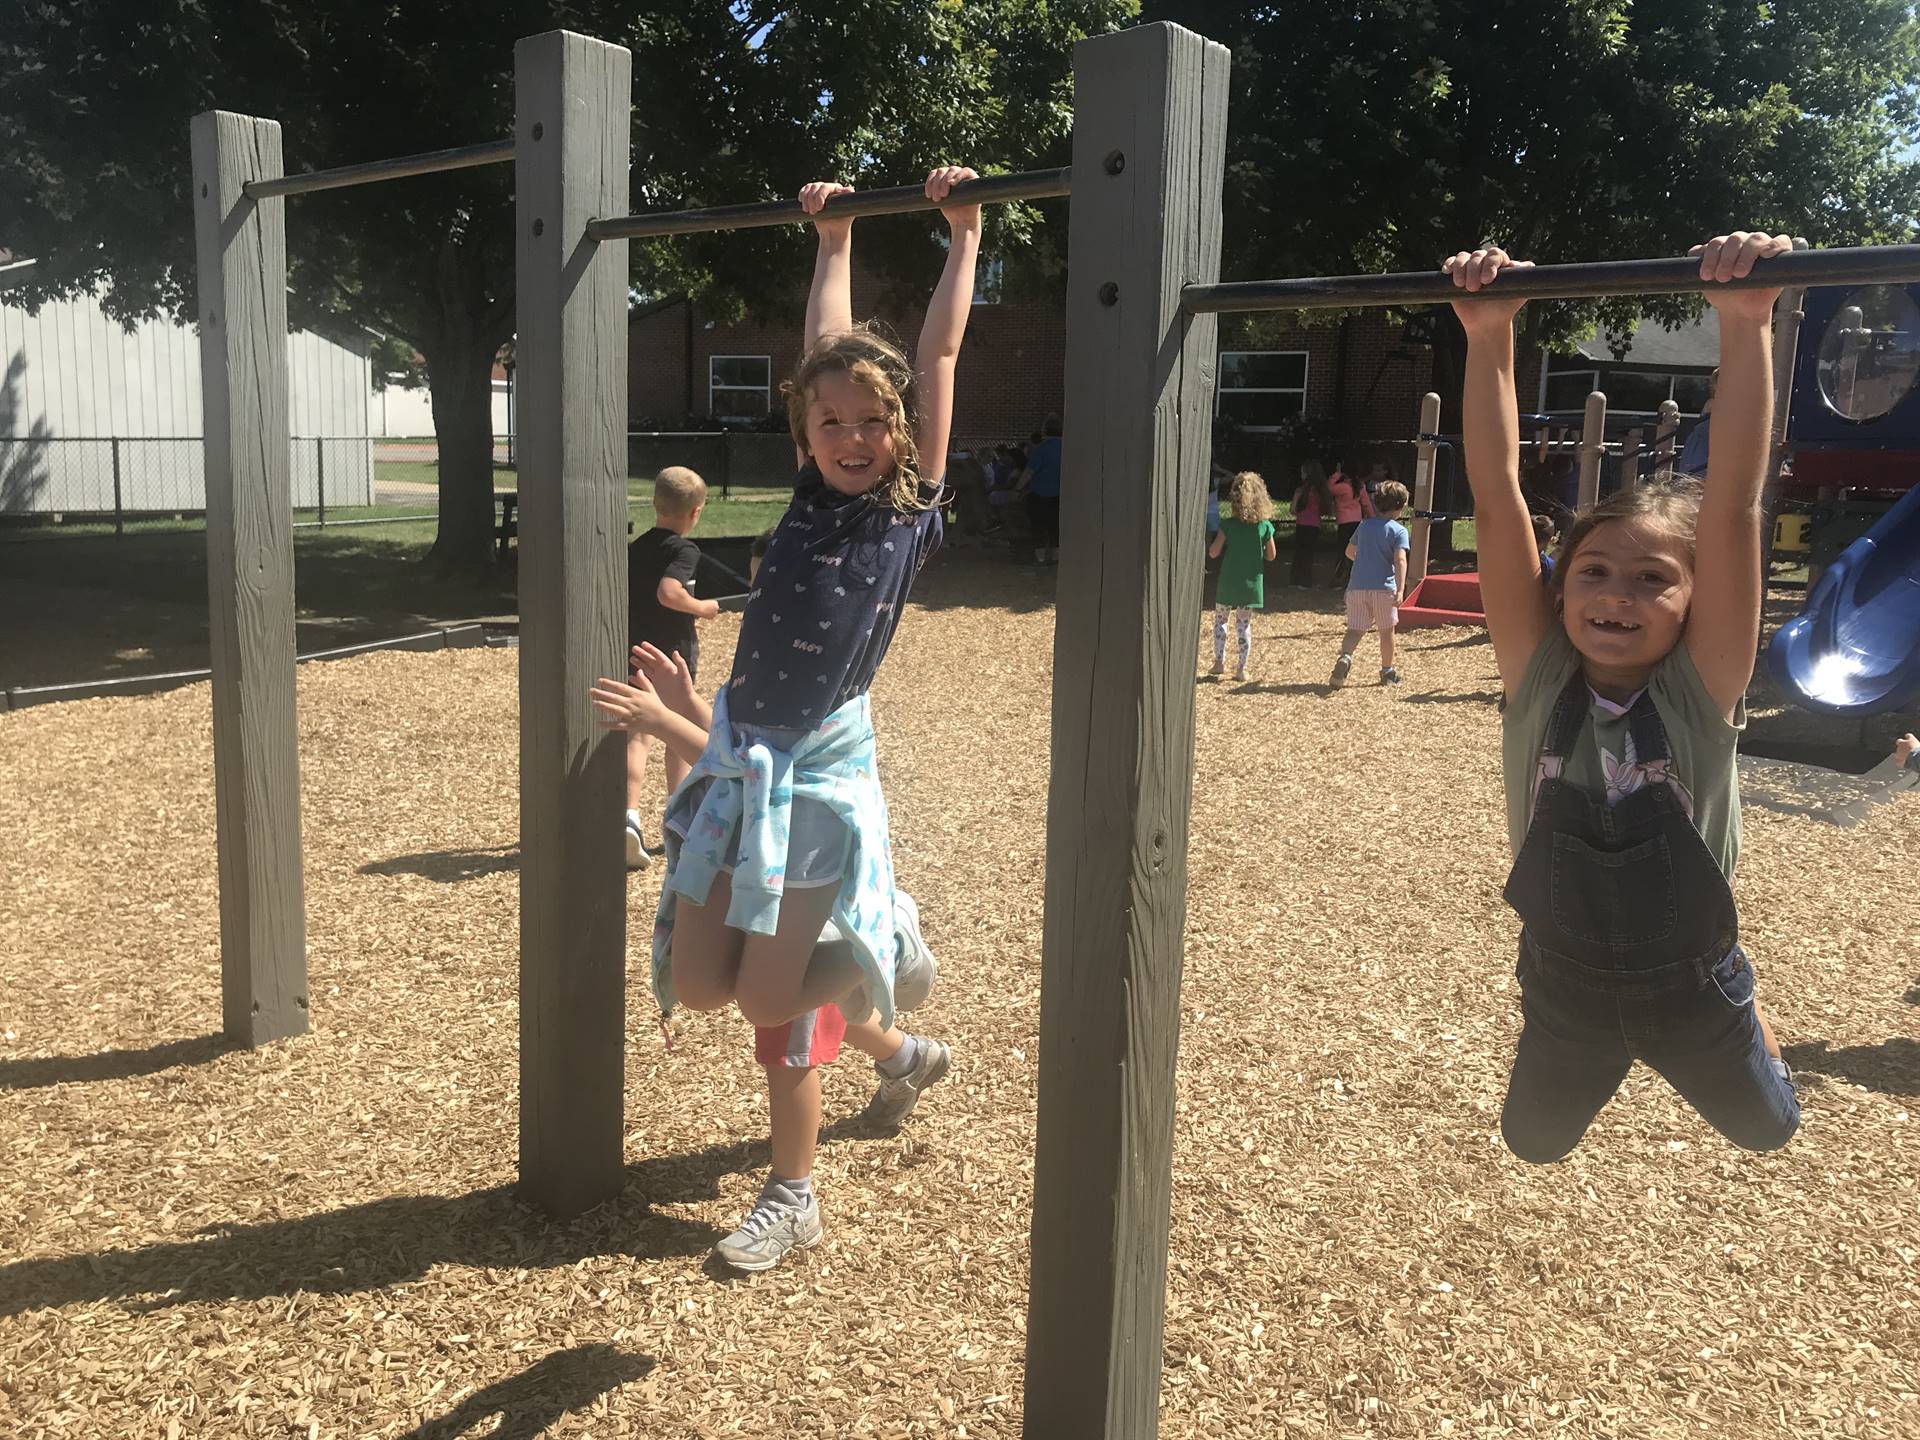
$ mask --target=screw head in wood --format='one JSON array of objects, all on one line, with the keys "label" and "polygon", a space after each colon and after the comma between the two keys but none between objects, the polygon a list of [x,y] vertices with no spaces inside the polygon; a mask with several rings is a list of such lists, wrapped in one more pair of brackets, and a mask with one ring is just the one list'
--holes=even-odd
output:
[{"label": "screw head in wood", "polygon": [[532,232],[534,236],[538,237],[544,234],[544,221],[537,217],[532,223]]},{"label": "screw head in wood", "polygon": [[1119,298],[1119,288],[1116,282],[1109,281],[1103,284],[1098,291],[1098,297],[1102,305],[1107,306],[1116,305]]},{"label": "screw head in wood", "polygon": [[1110,175],[1117,175],[1125,171],[1126,159],[1123,151],[1116,149],[1106,155],[1103,162],[1106,173]]},{"label": "screw head in wood", "polygon": [[531,132],[532,139],[537,142],[543,138],[544,130],[543,122],[535,122],[532,127]]}]

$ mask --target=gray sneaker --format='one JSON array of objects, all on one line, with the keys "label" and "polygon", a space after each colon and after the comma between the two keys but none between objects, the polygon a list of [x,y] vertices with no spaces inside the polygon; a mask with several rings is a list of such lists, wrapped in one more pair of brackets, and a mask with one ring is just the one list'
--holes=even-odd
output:
[{"label": "gray sneaker", "polygon": [[904,1077],[892,1078],[881,1075],[878,1087],[861,1116],[862,1123],[876,1129],[896,1130],[910,1115],[922,1093],[947,1075],[950,1065],[950,1048],[946,1043],[927,1037],[917,1037],[922,1048],[914,1070]]},{"label": "gray sneaker", "polygon": [[1342,654],[1337,658],[1333,668],[1329,683],[1330,687],[1337,687],[1343,685],[1350,673],[1353,662],[1352,654]]},{"label": "gray sneaker", "polygon": [[714,1254],[729,1266],[742,1272],[755,1273],[772,1269],[794,1248],[809,1248],[819,1243],[824,1233],[816,1199],[810,1194],[801,1202],[786,1186],[769,1181],[740,1227],[716,1244]]},{"label": "gray sneaker", "polygon": [[[926,1003],[937,979],[938,965],[921,932],[917,904],[907,892],[895,889],[895,910],[896,967],[894,981],[894,1002],[896,1013],[911,1010]],[[863,1019],[874,1010],[863,979],[838,1004],[843,1013],[851,1022]],[[837,926],[829,919],[818,944],[821,948],[829,944],[847,944]]]},{"label": "gray sneaker", "polygon": [[911,1011],[926,1003],[937,979],[937,962],[921,931],[917,903],[905,891],[895,890],[896,929],[896,968],[894,982],[895,1011]]}]

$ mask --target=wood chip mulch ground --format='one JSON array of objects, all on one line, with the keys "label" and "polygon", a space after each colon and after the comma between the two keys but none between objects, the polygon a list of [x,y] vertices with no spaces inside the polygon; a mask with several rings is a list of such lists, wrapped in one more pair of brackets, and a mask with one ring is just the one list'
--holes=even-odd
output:
[{"label": "wood chip mulch ground", "polygon": [[[516,653],[375,654],[299,672],[312,1035],[247,1054],[221,1044],[208,688],[36,708],[0,718],[0,1437],[1015,1436],[1019,1434],[1038,1007],[1053,576],[959,558],[929,573],[874,693],[898,864],[944,966],[918,1027],[952,1041],[957,1066],[897,1137],[850,1127],[872,1080],[853,1058],[832,1071],[817,1179],[828,1229],[822,1246],[755,1280],[721,1278],[706,1253],[751,1202],[767,1162],[765,1097],[738,1018],[693,1016],[670,1055],[655,1032],[641,955],[660,871],[632,877],[626,1190],[580,1222],[553,1225],[516,1202]],[[1737,887],[1764,997],[1800,1077],[1805,1127],[1781,1154],[1742,1154],[1639,1070],[1566,1164],[1529,1169],[1501,1147],[1496,1122],[1517,1022],[1490,649],[1474,631],[1404,636],[1401,688],[1375,687],[1370,650],[1344,692],[1322,693],[1340,625],[1330,595],[1281,593],[1257,621],[1254,683],[1201,683],[1163,1393],[1164,1436],[1920,1436],[1920,885],[1920,795],[1877,806],[1852,828],[1752,807]],[[710,626],[705,674],[724,676],[738,617]]]}]

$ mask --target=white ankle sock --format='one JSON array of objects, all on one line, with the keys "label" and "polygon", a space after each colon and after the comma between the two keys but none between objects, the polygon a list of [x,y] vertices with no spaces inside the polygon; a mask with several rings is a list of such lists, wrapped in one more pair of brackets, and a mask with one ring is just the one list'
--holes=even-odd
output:
[{"label": "white ankle sock", "polygon": [[875,1062],[876,1071],[886,1079],[901,1079],[911,1074],[919,1059],[922,1041],[916,1035],[907,1034],[895,1055],[887,1060]]}]

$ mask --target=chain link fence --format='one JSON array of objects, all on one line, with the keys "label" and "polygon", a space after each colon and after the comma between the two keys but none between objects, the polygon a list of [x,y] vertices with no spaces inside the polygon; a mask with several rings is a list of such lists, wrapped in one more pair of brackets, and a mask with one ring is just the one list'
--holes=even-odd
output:
[{"label": "chain link fence", "polygon": [[[117,534],[159,523],[203,520],[206,507],[205,452],[203,437],[81,436],[0,436],[0,528],[40,533],[67,526],[83,532],[109,526]],[[437,514],[437,472],[432,447],[390,463],[375,451],[387,448],[375,436],[295,437],[290,442],[288,479],[296,527],[433,520]]]}]

